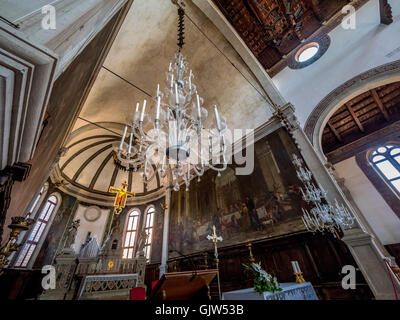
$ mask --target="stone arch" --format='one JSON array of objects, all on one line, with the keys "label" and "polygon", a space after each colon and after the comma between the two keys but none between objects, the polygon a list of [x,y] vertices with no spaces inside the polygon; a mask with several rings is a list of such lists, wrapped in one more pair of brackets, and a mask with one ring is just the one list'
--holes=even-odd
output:
[{"label": "stone arch", "polygon": [[322,149],[321,140],[323,130],[328,120],[337,109],[349,100],[368,90],[387,84],[398,81],[400,81],[400,60],[398,60],[393,62],[371,69],[351,79],[329,93],[313,110],[309,116],[304,127],[304,130],[310,141],[318,153],[325,159],[326,159]]}]

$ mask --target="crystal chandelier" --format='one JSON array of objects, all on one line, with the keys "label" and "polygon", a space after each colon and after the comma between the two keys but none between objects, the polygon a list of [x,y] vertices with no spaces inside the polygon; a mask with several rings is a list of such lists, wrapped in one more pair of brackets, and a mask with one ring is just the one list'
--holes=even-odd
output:
[{"label": "crystal chandelier", "polygon": [[[142,173],[143,181],[146,184],[153,180],[158,173],[162,179],[168,175],[169,180],[174,186],[174,190],[178,192],[180,181],[184,182],[187,190],[193,177],[200,179],[206,169],[214,169],[219,173],[227,168],[225,140],[224,133],[227,127],[225,118],[220,115],[216,105],[214,105],[215,127],[207,129],[202,125],[207,121],[208,113],[204,106],[204,100],[199,95],[194,80],[194,76],[181,52],[184,42],[184,10],[179,7],[178,12],[179,17],[178,36],[178,51],[175,55],[175,62],[170,62],[166,77],[166,84],[164,92],[160,91],[160,84],[157,88],[155,101],[156,105],[154,119],[146,112],[147,101],[144,100],[141,111],[139,102],[137,104],[132,123],[126,126],[119,146],[114,149],[114,160],[117,166],[123,170],[138,171]],[[124,142],[129,134],[129,143]]]},{"label": "crystal chandelier", "polygon": [[314,233],[318,231],[321,232],[327,231],[331,232],[335,235],[335,228],[343,227],[348,228],[354,224],[354,218],[344,205],[340,205],[336,198],[334,206],[330,205],[327,200],[327,192],[320,186],[317,187],[312,181],[312,173],[304,166],[304,162],[297,155],[293,154],[293,163],[296,168],[297,176],[304,186],[301,190],[303,199],[313,207],[309,210],[302,208],[303,213],[302,220],[308,231],[310,231]]}]

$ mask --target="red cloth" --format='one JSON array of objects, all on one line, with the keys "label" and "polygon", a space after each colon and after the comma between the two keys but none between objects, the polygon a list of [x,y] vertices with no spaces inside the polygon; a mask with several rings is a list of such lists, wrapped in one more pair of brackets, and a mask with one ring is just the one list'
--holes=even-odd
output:
[{"label": "red cloth", "polygon": [[141,287],[135,287],[137,288],[132,288],[130,291],[130,300],[145,300],[146,298],[146,293],[145,288]]},{"label": "red cloth", "polygon": [[151,287],[152,285],[152,291],[154,288],[157,284],[159,280],[156,280],[152,282]]}]

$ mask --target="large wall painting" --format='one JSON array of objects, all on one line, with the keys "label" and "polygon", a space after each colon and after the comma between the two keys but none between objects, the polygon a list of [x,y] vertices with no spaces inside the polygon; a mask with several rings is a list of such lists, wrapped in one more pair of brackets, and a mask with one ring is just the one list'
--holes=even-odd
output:
[{"label": "large wall painting", "polygon": [[[301,209],[305,204],[301,197],[300,187],[302,183],[298,180],[291,158],[293,153],[299,155],[297,148],[285,129],[280,129],[255,143],[255,162],[253,174],[244,176],[235,175],[235,165],[230,165],[219,177],[215,171],[210,170],[205,173],[200,182],[193,180],[188,192],[182,187],[180,191],[172,193],[171,211],[169,239],[169,249],[178,251],[183,254],[189,254],[212,248],[212,243],[206,239],[207,235],[212,233],[212,225],[216,226],[217,232],[224,239],[220,246],[228,246],[240,243],[274,237],[306,230],[301,219]],[[176,252],[169,257],[177,256]]]}]

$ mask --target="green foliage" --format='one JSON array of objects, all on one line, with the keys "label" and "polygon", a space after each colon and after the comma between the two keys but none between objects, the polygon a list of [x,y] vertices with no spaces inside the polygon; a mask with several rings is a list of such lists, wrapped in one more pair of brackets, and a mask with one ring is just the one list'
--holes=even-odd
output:
[{"label": "green foliage", "polygon": [[246,269],[252,271],[254,276],[254,290],[260,294],[262,294],[267,291],[273,293],[277,292],[282,291],[276,277],[277,276],[273,276],[261,268],[261,263],[252,263],[252,264],[248,266],[249,265],[243,264],[243,265]]}]

